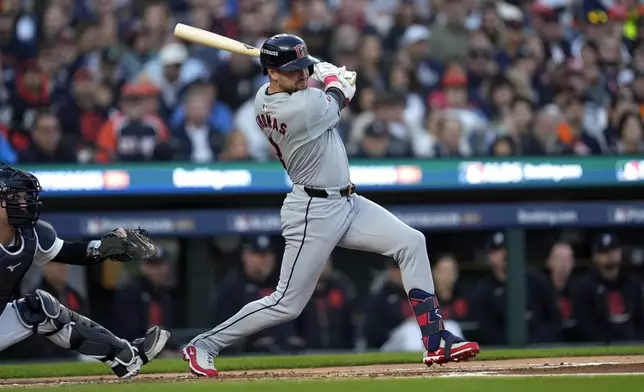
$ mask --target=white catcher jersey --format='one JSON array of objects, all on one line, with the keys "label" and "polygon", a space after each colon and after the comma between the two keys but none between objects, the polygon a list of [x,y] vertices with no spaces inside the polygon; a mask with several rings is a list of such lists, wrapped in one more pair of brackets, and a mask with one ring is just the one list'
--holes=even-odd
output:
[{"label": "white catcher jersey", "polygon": [[257,124],[264,132],[293,183],[295,184],[320,188],[339,188],[350,184],[348,159],[345,147],[336,127],[340,119],[340,109],[336,101],[322,90],[315,88],[309,88],[291,94],[284,92],[268,94],[268,82],[258,90],[254,102]]}]

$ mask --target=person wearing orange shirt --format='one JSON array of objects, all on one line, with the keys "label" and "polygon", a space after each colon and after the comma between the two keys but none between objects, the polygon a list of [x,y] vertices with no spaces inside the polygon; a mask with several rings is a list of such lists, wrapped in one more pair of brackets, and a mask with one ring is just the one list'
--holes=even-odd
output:
[{"label": "person wearing orange shirt", "polygon": [[98,153],[96,158],[99,163],[107,163],[115,161],[144,161],[153,160],[155,149],[160,143],[168,141],[170,137],[167,126],[159,116],[151,111],[150,101],[149,97],[157,92],[147,83],[133,83],[123,86],[121,98],[121,112],[105,123],[99,132],[97,140]]}]

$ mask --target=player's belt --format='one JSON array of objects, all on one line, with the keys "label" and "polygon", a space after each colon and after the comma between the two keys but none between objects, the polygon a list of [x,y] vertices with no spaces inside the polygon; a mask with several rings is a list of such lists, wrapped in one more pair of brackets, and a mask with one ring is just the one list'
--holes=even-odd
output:
[{"label": "player's belt", "polygon": [[[320,189],[304,186],[306,187],[302,187],[309,197],[324,198],[328,198],[329,194],[326,189]],[[354,193],[355,193],[355,184],[350,184],[350,185],[338,191],[341,197],[347,197]]]}]

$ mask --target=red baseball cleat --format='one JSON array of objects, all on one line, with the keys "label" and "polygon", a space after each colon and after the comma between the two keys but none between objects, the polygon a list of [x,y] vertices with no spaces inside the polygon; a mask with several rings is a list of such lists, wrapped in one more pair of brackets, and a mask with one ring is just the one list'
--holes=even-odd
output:
[{"label": "red baseball cleat", "polygon": [[439,348],[430,352],[425,350],[423,362],[428,366],[435,364],[443,364],[451,361],[455,362],[466,361],[476,356],[480,351],[478,343],[466,341],[462,339],[458,338],[447,331],[442,331]]},{"label": "red baseball cleat", "polygon": [[214,366],[214,357],[204,350],[191,345],[190,345],[182,350],[182,356],[183,360],[189,362],[189,366],[190,370],[194,375],[202,377],[218,377],[218,372]]}]

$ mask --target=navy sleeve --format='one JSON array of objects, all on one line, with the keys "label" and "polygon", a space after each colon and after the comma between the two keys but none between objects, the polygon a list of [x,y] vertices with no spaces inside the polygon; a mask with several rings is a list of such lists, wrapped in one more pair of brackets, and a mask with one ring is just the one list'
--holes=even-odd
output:
[{"label": "navy sleeve", "polygon": [[330,87],[327,91],[326,89],[326,94],[330,96],[337,102],[340,109],[341,111],[346,105],[346,99],[342,91],[339,89],[335,87]]}]

